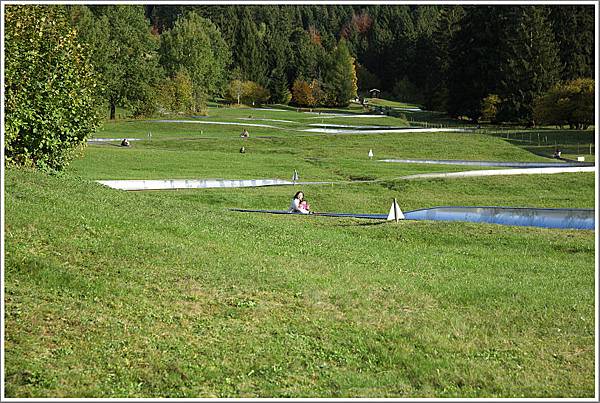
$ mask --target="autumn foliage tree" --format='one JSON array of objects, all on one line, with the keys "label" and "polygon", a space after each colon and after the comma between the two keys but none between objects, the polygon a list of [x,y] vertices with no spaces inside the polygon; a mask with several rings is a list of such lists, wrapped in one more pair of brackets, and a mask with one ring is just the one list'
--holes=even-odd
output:
[{"label": "autumn foliage tree", "polygon": [[292,89],[292,102],[296,105],[300,106],[313,107],[316,105],[316,100],[313,94],[313,89],[310,84],[310,83],[302,79],[296,79],[293,84]]},{"label": "autumn foliage tree", "polygon": [[481,111],[481,119],[486,121],[495,122],[498,111],[498,107],[501,103],[499,96],[495,94],[490,94],[482,100]]},{"label": "autumn foliage tree", "polygon": [[247,80],[234,79],[229,84],[226,90],[225,97],[230,101],[239,104],[243,103],[250,105],[261,104],[265,103],[269,100],[270,94],[268,90],[259,84],[255,82]]},{"label": "autumn foliage tree", "polygon": [[594,121],[594,103],[595,83],[593,79],[589,78],[580,78],[563,83],[557,84],[542,96],[536,99],[534,110],[534,115],[535,119],[538,124],[549,124],[561,126],[567,125],[572,129],[587,129]]}]

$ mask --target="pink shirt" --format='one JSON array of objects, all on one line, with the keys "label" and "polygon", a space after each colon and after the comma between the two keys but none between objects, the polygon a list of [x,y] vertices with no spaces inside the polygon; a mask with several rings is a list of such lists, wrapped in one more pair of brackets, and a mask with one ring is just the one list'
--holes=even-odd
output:
[{"label": "pink shirt", "polygon": [[305,214],[309,214],[309,211],[305,209],[300,206],[300,200],[296,198],[293,198],[289,209],[288,212],[299,212]]}]

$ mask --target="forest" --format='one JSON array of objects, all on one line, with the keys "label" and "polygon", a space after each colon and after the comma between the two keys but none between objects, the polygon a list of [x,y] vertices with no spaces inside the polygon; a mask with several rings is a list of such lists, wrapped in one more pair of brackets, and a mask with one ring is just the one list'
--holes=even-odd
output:
[{"label": "forest", "polygon": [[422,104],[426,109],[446,111],[455,116],[464,115],[475,120],[481,117],[481,102],[493,93],[502,100],[499,110],[499,121],[532,121],[533,100],[558,82],[594,76],[594,11],[592,6],[579,5],[527,6],[408,6],[371,6],[313,5],[306,6],[147,6],[146,13],[158,35],[172,30],[180,18],[194,12],[214,23],[231,51],[233,76],[256,82],[269,90],[272,102],[285,102],[295,80],[315,81],[323,87],[340,86],[334,77],[328,76],[343,68],[335,65],[346,55],[334,53],[341,42],[345,41],[354,62],[359,92],[364,95],[372,88],[382,89],[383,95],[397,100]]}]

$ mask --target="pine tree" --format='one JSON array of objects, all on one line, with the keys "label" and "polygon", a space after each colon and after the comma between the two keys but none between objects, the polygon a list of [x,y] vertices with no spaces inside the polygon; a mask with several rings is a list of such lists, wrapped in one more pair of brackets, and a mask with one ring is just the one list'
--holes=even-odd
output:
[{"label": "pine tree", "polygon": [[558,46],[559,50],[559,54],[562,66],[561,77],[562,80],[569,80],[581,77],[594,77],[594,9],[593,5],[553,5],[548,7],[550,11],[549,17]]},{"label": "pine tree", "polygon": [[308,33],[302,29],[295,29],[290,36],[290,50],[291,56],[288,65],[288,78],[291,83],[297,78],[302,78],[309,81],[314,78],[317,78],[319,74],[319,63],[321,62],[319,45],[312,42]]},{"label": "pine tree", "polygon": [[557,82],[560,74],[560,67],[556,43],[551,29],[547,19],[547,8],[539,6],[513,6],[503,10],[506,16],[506,25],[501,34],[501,46],[503,59],[500,65],[500,71],[497,92],[501,99],[501,103],[497,117],[501,121],[509,121],[527,123],[531,124],[533,120],[533,108],[534,100]]},{"label": "pine tree", "polygon": [[488,6],[464,6],[465,14],[461,21],[460,28],[450,40],[448,47],[451,57],[448,74],[448,112],[454,116],[465,116],[474,121],[478,120],[481,114],[481,101],[489,95],[495,93],[499,75],[499,65],[502,59],[499,47],[498,35],[503,29],[506,22],[498,7]]},{"label": "pine tree", "polygon": [[346,42],[342,39],[335,50],[331,58],[332,64],[325,78],[325,82],[331,95],[331,99],[335,102],[335,106],[347,106],[352,98],[357,97],[356,74],[354,60],[350,53]]},{"label": "pine tree", "polygon": [[286,72],[286,66],[288,62],[290,52],[289,42],[284,31],[273,26],[268,26],[265,41],[268,56],[268,65],[269,73],[268,88],[271,94],[271,101],[275,103],[288,103],[291,97]]},{"label": "pine tree", "polygon": [[431,62],[430,91],[425,100],[425,104],[426,108],[433,110],[447,111],[448,91],[448,75],[450,68],[451,57],[450,50],[450,44],[460,27],[461,20],[464,16],[465,12],[462,6],[446,6],[441,9],[437,25],[432,35],[432,47],[430,63]]},{"label": "pine tree", "polygon": [[265,51],[263,42],[259,37],[259,31],[248,6],[241,6],[239,19],[238,28],[235,34],[236,38],[236,44],[233,50],[233,54],[235,65],[239,66],[242,72],[244,79],[256,82],[264,86],[268,83],[267,72],[267,56]]}]

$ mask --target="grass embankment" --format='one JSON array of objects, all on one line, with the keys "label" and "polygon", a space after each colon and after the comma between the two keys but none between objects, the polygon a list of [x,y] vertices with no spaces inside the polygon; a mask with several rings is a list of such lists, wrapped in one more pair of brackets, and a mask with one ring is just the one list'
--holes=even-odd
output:
[{"label": "grass embankment", "polygon": [[[578,396],[594,395],[594,233],[589,231],[567,231],[442,222],[367,223],[361,220],[240,214],[224,210],[227,206],[276,207],[287,202],[290,188],[170,192],[120,192],[69,177],[58,178],[22,171],[7,171],[6,204],[6,395],[13,397],[44,396],[64,397],[205,396],[412,396]],[[459,183],[411,182],[409,192],[398,193],[383,186],[368,185],[366,189],[321,187],[309,191],[316,205],[325,209],[356,205],[356,209],[381,212],[393,194],[413,199],[402,204],[423,206],[423,200],[499,202],[498,190],[510,188],[513,195],[542,194],[558,183],[549,177],[545,183],[530,181],[473,187],[471,196]],[[594,196],[582,191],[557,204],[588,205]],[[593,180],[569,177],[589,187]]]},{"label": "grass embankment", "polygon": [[[122,192],[103,187],[91,180],[115,178],[287,177],[297,167],[304,180],[366,176],[387,180],[366,184],[311,186],[302,188],[317,211],[386,213],[394,196],[405,210],[441,205],[482,205],[593,208],[594,204],[594,173],[439,180],[395,181],[390,177],[424,168],[367,161],[366,154],[371,147],[378,157],[541,160],[504,140],[484,135],[453,133],[405,135],[294,137],[294,131],[277,131],[277,139],[238,139],[240,129],[206,126],[205,139],[182,140],[188,126],[122,122],[104,129],[118,137],[152,128],[153,142],[137,142],[129,149],[105,145],[91,145],[62,177],[23,170],[7,169],[5,191],[5,384],[7,397],[548,397],[594,397],[594,232],[424,221],[392,223],[320,217],[263,215],[232,212],[227,208],[286,208],[295,189],[284,187],[143,192]],[[236,152],[245,143],[248,155]]]}]

